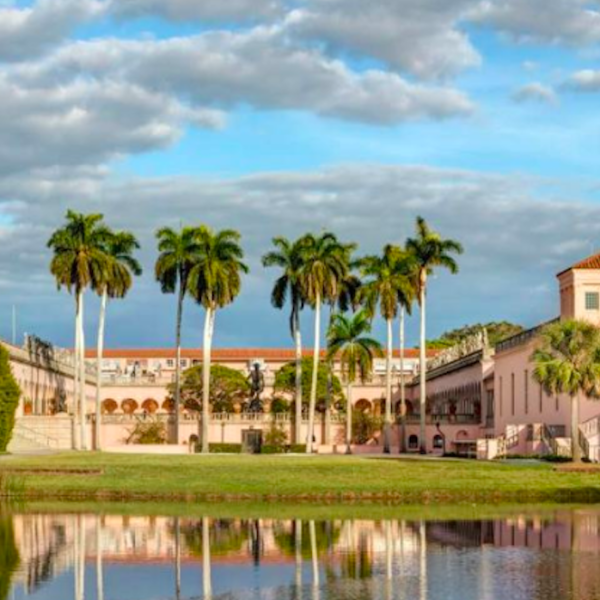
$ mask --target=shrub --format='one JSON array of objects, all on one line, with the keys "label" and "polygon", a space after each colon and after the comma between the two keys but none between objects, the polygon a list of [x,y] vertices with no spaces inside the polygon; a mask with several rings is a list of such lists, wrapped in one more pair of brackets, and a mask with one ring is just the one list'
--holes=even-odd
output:
[{"label": "shrub", "polygon": [[242,453],[242,444],[230,443],[211,443],[209,446],[210,453],[225,453],[238,454]]},{"label": "shrub", "polygon": [[[286,431],[275,423],[272,423],[270,429],[265,433],[263,447],[270,447],[276,449],[276,452],[284,452],[288,441],[288,437]],[[263,449],[263,453],[267,453]]]},{"label": "shrub", "polygon": [[281,454],[285,453],[286,447],[284,446],[279,446],[273,445],[263,444],[261,448],[261,454]]},{"label": "shrub", "polygon": [[292,444],[288,446],[288,450],[290,453],[299,454],[305,454],[306,452],[306,444]]},{"label": "shrub", "polygon": [[383,422],[381,418],[373,416],[369,414],[358,411],[354,411],[352,421],[352,431],[353,443],[360,445],[368,443],[373,438],[375,434],[381,430]]},{"label": "shrub", "polygon": [[272,399],[271,403],[270,412],[273,414],[282,414],[289,413],[291,404],[287,400],[277,397]]},{"label": "shrub", "polygon": [[129,444],[154,445],[167,444],[167,434],[165,424],[158,422],[153,422],[151,423],[138,423],[135,428],[131,431],[126,443]]},{"label": "shrub", "polygon": [[12,373],[9,360],[9,354],[6,348],[0,343],[0,452],[5,452],[11,439],[15,421],[15,414],[19,401],[21,395],[21,391]]}]

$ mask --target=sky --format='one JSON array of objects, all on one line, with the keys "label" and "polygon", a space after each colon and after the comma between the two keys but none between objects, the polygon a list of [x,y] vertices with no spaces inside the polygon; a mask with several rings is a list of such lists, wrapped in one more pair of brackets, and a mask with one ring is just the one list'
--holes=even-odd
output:
[{"label": "sky", "polygon": [[[358,242],[361,254],[380,252],[385,243],[402,244],[413,232],[415,217],[422,214],[441,235],[461,241],[465,248],[458,276],[440,272],[432,279],[428,303],[428,336],[474,322],[507,319],[529,327],[558,314],[557,272],[600,248],[600,0],[211,0],[0,0],[0,336],[10,340],[12,307],[16,306],[18,339],[31,332],[65,347],[73,344],[74,301],[66,291],[58,291],[49,271],[48,239],[69,208],[82,212],[101,212],[110,227],[131,230],[140,238],[143,273],[126,299],[109,303],[106,343],[113,347],[160,347],[174,344],[175,297],[162,295],[152,275],[156,253],[155,232],[159,227],[202,224],[239,230],[251,271],[235,304],[217,315],[215,346],[290,346],[286,312],[270,307],[270,290],[277,273],[259,266],[273,236],[332,230],[344,241]],[[203,310],[190,301],[185,305],[184,342],[188,347],[201,344]],[[89,294],[85,309],[87,344],[95,343],[98,300]],[[312,313],[303,313],[304,342],[312,344]],[[409,342],[417,341],[417,317],[408,322]]]}]

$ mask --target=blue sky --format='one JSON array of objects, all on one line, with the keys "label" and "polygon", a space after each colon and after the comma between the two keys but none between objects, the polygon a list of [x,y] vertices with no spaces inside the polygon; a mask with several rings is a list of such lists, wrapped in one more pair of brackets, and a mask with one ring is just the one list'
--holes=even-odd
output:
[{"label": "blue sky", "polygon": [[[19,307],[19,334],[32,331],[66,346],[72,342],[72,300],[57,291],[48,273],[45,242],[68,208],[102,211],[111,226],[132,229],[140,237],[145,273],[127,300],[110,306],[108,338],[111,346],[168,346],[173,339],[174,299],[162,297],[150,274],[155,256],[153,233],[160,225],[204,222],[214,226],[240,229],[252,269],[238,303],[219,316],[215,343],[221,346],[288,345],[286,315],[273,312],[267,300],[274,275],[258,266],[272,236],[333,228],[340,237],[360,242],[362,252],[376,252],[387,242],[402,243],[420,213],[445,235],[462,240],[467,250],[458,276],[438,275],[431,287],[430,335],[467,323],[504,317],[530,326],[557,313],[556,271],[599,248],[598,162],[600,70],[600,3],[580,0],[530,0],[373,0],[367,5],[357,0],[231,0],[40,0],[0,3],[0,239],[7,250],[0,259],[0,335],[9,338],[11,305]],[[203,312],[190,304],[186,311],[186,344],[198,345]],[[87,339],[94,340],[96,304],[89,298]],[[311,344],[311,313],[304,314],[306,341]],[[416,341],[416,323],[409,324],[409,335]]]}]

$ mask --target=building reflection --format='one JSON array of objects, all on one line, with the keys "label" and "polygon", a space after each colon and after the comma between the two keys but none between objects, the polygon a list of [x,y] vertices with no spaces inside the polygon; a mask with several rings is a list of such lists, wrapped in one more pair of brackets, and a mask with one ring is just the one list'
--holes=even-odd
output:
[{"label": "building reflection", "polygon": [[[216,598],[228,584],[222,577],[225,568],[246,566],[252,569],[286,573],[287,587],[277,597],[299,600],[318,600],[337,597],[332,590],[353,590],[352,598],[413,599],[425,600],[439,596],[436,586],[442,580],[458,576],[460,569],[453,567],[457,548],[462,554],[477,550],[477,571],[471,597],[485,600],[496,598],[501,575],[498,565],[511,573],[512,580],[519,581],[525,564],[532,580],[522,583],[530,587],[528,598],[560,598],[545,587],[550,580],[573,597],[584,599],[600,597],[600,572],[592,566],[600,552],[600,512],[592,508],[518,515],[496,520],[409,521],[399,520],[374,521],[352,520],[316,521],[301,520],[178,518],[99,515],[40,515],[30,514],[0,515],[0,600],[10,598],[10,588],[20,588],[25,596],[33,594],[63,574],[71,578],[73,599],[103,600],[114,569],[163,566],[162,577],[169,577],[172,598]],[[182,587],[182,569],[196,569],[195,589]],[[502,553],[511,549],[519,553]]]}]

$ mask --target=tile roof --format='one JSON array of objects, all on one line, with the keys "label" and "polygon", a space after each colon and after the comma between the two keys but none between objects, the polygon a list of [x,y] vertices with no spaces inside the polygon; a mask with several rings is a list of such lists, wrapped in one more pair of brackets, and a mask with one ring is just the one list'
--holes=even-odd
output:
[{"label": "tile roof", "polygon": [[[228,348],[221,349],[217,348],[212,350],[212,360],[246,361],[258,358],[277,361],[285,361],[294,360],[296,350],[287,348]],[[152,359],[175,358],[176,352],[174,348],[128,348],[118,349],[114,348],[104,350],[103,356],[107,359]],[[202,359],[202,349],[198,348],[192,349],[182,349],[182,358],[195,359]],[[406,349],[405,358],[418,358],[418,349]],[[86,358],[96,358],[96,349],[87,349]],[[303,356],[312,357],[312,349],[303,349]],[[434,350],[428,350],[428,358],[437,355],[438,351]],[[399,350],[394,350],[394,357],[399,358]]]},{"label": "tile roof", "polygon": [[566,272],[571,270],[584,269],[592,270],[593,269],[600,269],[600,253],[597,253],[582,260],[576,263],[570,267],[562,271],[557,275],[560,275]]}]

